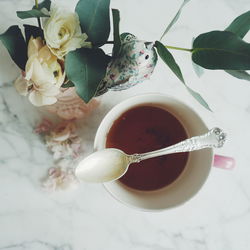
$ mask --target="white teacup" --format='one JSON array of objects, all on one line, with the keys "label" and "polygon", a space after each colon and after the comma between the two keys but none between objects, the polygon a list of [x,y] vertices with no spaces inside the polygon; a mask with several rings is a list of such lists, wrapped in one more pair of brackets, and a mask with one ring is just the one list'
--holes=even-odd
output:
[{"label": "white teacup", "polygon": [[[184,170],[178,178],[171,184],[163,188],[152,191],[142,191],[133,189],[128,187],[117,180],[110,182],[104,184],[105,188],[109,191],[112,196],[123,203],[136,208],[147,211],[157,210],[161,210],[177,206],[185,202],[194,196],[200,189],[206,180],[208,176],[213,163],[213,149],[204,149],[202,150],[190,152],[186,166]],[[146,94],[144,95],[139,95],[128,99],[115,106],[104,118],[97,131],[94,144],[95,150],[99,150],[105,148],[107,135],[114,121],[120,117],[123,113],[132,108],[139,105],[151,105],[165,109],[170,112],[181,122],[187,133],[188,137],[199,135],[207,132],[208,128],[196,112],[185,104],[174,98],[163,94]]]}]

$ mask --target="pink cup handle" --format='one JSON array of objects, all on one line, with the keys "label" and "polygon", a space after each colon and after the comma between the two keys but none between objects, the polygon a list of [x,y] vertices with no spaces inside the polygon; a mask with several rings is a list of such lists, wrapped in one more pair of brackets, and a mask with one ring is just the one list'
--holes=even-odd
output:
[{"label": "pink cup handle", "polygon": [[214,155],[214,158],[213,167],[222,168],[220,169],[230,170],[234,169],[235,165],[235,159],[231,157],[219,155]]}]

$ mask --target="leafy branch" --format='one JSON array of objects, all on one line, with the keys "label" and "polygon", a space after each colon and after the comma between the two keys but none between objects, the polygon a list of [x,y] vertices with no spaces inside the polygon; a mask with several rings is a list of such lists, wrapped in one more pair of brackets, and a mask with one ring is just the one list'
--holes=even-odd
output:
[{"label": "leafy branch", "polygon": [[[186,85],[180,69],[171,53],[167,49],[172,49],[190,52],[192,57],[192,61],[195,69],[198,74],[201,72],[200,67],[214,70],[223,69],[224,71],[237,78],[250,81],[250,75],[244,70],[250,70],[250,44],[242,40],[250,28],[250,11],[246,12],[238,17],[223,31],[213,31],[201,34],[196,38],[194,39],[192,49],[164,45],[158,41],[156,41],[155,46],[157,49],[158,53],[163,60],[173,72],[187,88],[190,93],[206,108],[210,109],[204,99],[197,93],[192,90]],[[166,29],[161,38],[163,38],[180,16],[181,11],[184,6],[189,0],[184,1],[177,13]]]},{"label": "leafy branch", "polygon": [[155,42],[155,46],[159,55],[166,64],[178,78],[184,85],[190,94],[202,105],[207,109],[211,111],[210,107],[200,94],[196,92],[186,85],[186,84],[181,71],[180,68],[176,62],[174,58],[167,48],[161,42],[157,41]]}]

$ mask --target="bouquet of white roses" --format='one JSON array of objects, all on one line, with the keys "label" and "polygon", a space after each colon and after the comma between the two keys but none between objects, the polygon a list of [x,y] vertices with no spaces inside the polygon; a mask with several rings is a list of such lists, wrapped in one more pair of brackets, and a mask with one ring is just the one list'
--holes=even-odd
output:
[{"label": "bouquet of white roses", "polygon": [[[109,90],[121,90],[132,86],[150,77],[156,64],[159,55],[167,65],[180,80],[191,94],[195,98],[205,107],[209,109],[208,105],[199,94],[186,85],[180,69],[169,49],[175,49],[190,52],[195,66],[210,69],[221,69],[237,78],[249,80],[249,75],[245,70],[250,70],[250,44],[242,40],[250,27],[250,10],[238,17],[223,31],[212,31],[199,35],[193,42],[193,46],[189,49],[165,45],[161,41],[149,42],[140,40],[130,33],[119,34],[119,10],[112,9],[113,25],[113,41],[108,41],[110,33],[110,0],[79,0],[75,8],[75,12],[71,12],[59,6],[52,4],[50,0],[45,0],[40,3],[36,0],[32,9],[25,11],[17,11],[17,16],[22,19],[34,18],[38,19],[38,26],[24,24],[24,36],[18,25],[13,25],[0,35],[0,39],[14,61],[18,65],[22,72],[21,76],[15,81],[15,86],[19,93],[28,97],[31,103],[37,106],[50,105],[57,102],[57,97],[62,88],[75,87],[76,92],[85,103],[89,102],[94,96],[100,95]],[[183,7],[190,0],[184,0],[183,4],[172,21],[167,27],[161,38],[165,35],[177,20]],[[113,44],[112,55],[107,55],[101,47],[105,44]]]}]

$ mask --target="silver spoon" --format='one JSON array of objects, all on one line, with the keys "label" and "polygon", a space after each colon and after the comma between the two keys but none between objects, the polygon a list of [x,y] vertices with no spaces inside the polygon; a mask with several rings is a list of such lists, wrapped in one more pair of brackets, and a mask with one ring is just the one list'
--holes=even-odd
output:
[{"label": "silver spoon", "polygon": [[183,152],[188,152],[202,149],[207,148],[217,148],[222,147],[226,139],[226,135],[221,129],[217,128],[213,128],[206,133],[202,135],[193,137],[180,142],[171,146],[158,150],[146,153],[129,155],[118,149],[113,148],[109,148],[98,151],[93,153],[84,159],[80,161],[75,170],[75,174],[80,181],[101,183],[118,179],[126,173],[130,164],[135,163],[151,158],[174,153]]}]

